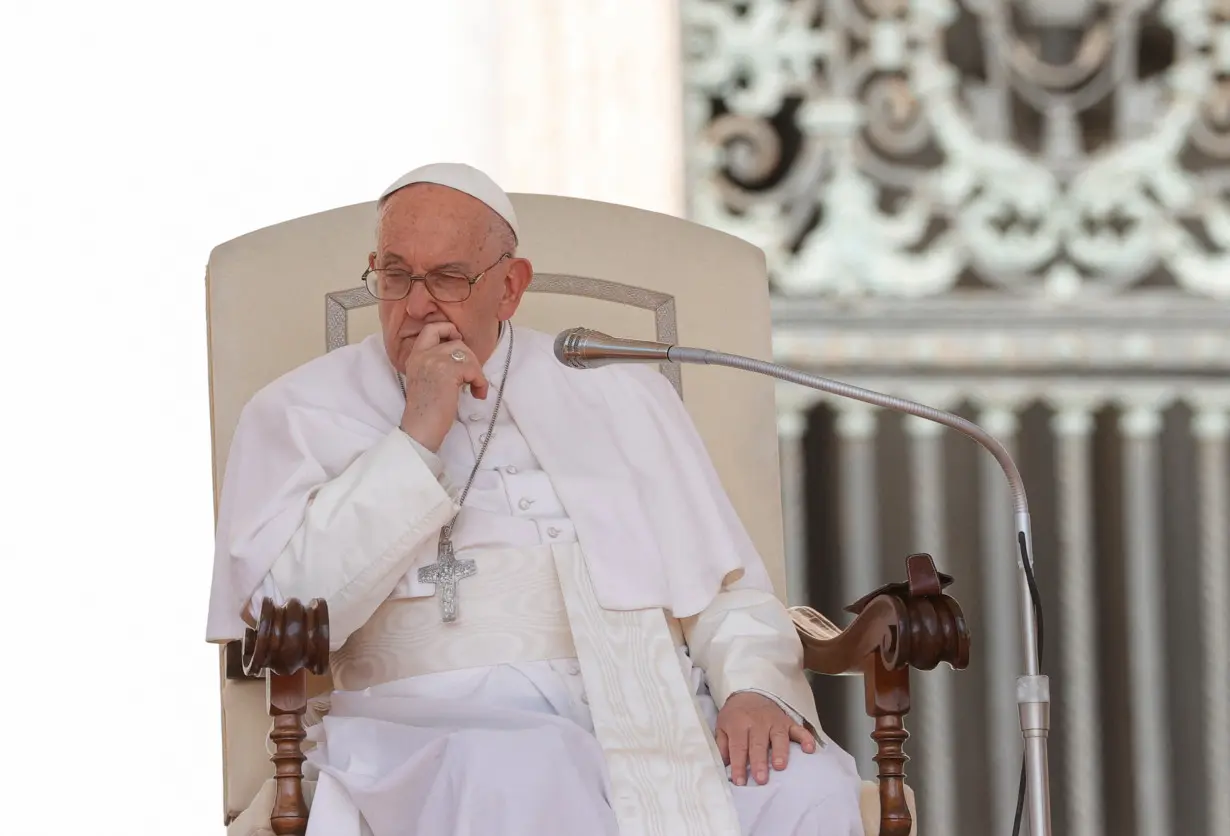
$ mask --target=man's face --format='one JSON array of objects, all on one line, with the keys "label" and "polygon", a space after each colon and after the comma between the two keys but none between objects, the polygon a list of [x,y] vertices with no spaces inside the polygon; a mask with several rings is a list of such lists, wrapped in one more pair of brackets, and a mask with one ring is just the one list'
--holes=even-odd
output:
[{"label": "man's face", "polygon": [[403,371],[417,335],[428,323],[449,321],[461,332],[464,341],[484,363],[497,344],[499,322],[512,317],[533,274],[528,261],[511,257],[500,260],[506,252],[511,253],[511,238],[499,217],[482,202],[462,192],[433,184],[414,184],[391,195],[382,208],[378,230],[376,251],[369,256],[370,266],[379,269],[395,268],[420,277],[431,271],[443,271],[471,278],[486,271],[463,302],[442,302],[432,297],[421,280],[414,282],[406,299],[379,301],[379,313],[386,352],[396,368]]}]

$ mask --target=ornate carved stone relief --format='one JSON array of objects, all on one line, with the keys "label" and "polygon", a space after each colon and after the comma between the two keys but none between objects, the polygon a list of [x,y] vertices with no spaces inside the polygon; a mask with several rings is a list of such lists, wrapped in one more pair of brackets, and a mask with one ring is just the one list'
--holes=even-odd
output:
[{"label": "ornate carved stone relief", "polygon": [[905,299],[988,292],[1081,304],[1139,290],[1160,294],[1182,308],[1182,299],[1230,300],[1230,1],[1216,0],[683,0],[690,214],[693,218],[751,240],[766,250],[778,294],[843,300],[873,297]]}]

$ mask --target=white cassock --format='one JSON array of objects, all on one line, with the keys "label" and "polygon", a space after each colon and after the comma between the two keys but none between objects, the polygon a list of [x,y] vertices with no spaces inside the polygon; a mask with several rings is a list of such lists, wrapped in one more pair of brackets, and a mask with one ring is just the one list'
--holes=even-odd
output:
[{"label": "white cassock", "polygon": [[[518,327],[504,400],[488,448],[452,534],[458,559],[476,561],[477,573],[457,582],[458,619],[444,624],[435,585],[419,582],[416,570],[436,562],[440,528],[452,517],[490,421],[510,335],[507,327],[484,370],[492,388],[486,401],[462,393],[457,419],[436,457],[396,428],[405,402],[378,336],[328,354],[276,381],[256,396],[241,416],[224,481],[209,626],[210,641],[241,636],[243,611],[264,597],[328,600],[335,690],[323,720],[310,727],[309,777],[317,777],[308,836],[526,834],[862,836],[858,778],[852,758],[823,734],[801,665],[801,643],[673,388],[653,369],[625,366],[577,372],[557,364],[550,336]],[[819,733],[820,747],[809,756],[795,743],[785,772],[771,771],[767,785],[733,786],[712,739],[717,710],[732,693],[759,690]]]}]

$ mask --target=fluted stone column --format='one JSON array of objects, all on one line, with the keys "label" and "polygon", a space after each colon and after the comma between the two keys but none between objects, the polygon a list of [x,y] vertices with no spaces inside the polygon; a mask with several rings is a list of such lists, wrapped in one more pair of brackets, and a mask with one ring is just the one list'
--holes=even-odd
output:
[{"label": "fluted stone column", "polygon": [[1120,421],[1124,449],[1124,492],[1126,591],[1131,613],[1127,626],[1132,697],[1131,711],[1132,769],[1138,833],[1142,836],[1170,833],[1172,820],[1170,775],[1171,768],[1166,690],[1164,608],[1161,563],[1161,526],[1158,488],[1160,475],[1158,441],[1162,423],[1159,403],[1128,403]]},{"label": "fluted stone column", "polygon": [[1061,774],[1068,787],[1067,832],[1090,836],[1101,836],[1105,829],[1102,802],[1102,764],[1100,735],[1095,576],[1093,544],[1092,465],[1090,441],[1093,428],[1092,403],[1060,403],[1050,423],[1056,443],[1058,556],[1053,563],[1059,572],[1060,628],[1063,632],[1060,682],[1066,715],[1065,732],[1069,737]]},{"label": "fluted stone column", "polygon": [[1192,426],[1198,447],[1198,484],[1200,507],[1200,574],[1202,598],[1200,603],[1203,655],[1207,665],[1204,682],[1204,763],[1208,810],[1208,833],[1230,833],[1230,535],[1230,484],[1227,438],[1230,433],[1230,415],[1225,404],[1209,404],[1197,410]]},{"label": "fluted stone column", "polygon": [[[918,759],[926,776],[924,797],[919,799],[919,833],[950,834],[957,832],[957,787],[951,671],[942,665],[912,679],[919,696],[915,705],[918,721]],[[909,438],[912,468],[911,491],[914,522],[915,551],[931,552],[940,568],[946,563],[947,539],[945,524],[945,472],[942,441],[945,428],[935,423],[911,417],[906,419],[905,427]],[[937,398],[927,398],[924,402],[939,403]]]},{"label": "fluted stone column", "polygon": [[[853,401],[838,401],[836,427],[839,449],[841,478],[840,495],[841,508],[842,600],[851,603],[865,595],[881,583],[877,569],[880,553],[879,530],[881,523],[876,478],[876,435],[878,409]],[[870,737],[871,721],[867,714],[862,676],[847,678],[847,735],[848,747],[866,778],[874,777],[876,769],[872,759],[876,749]]]}]

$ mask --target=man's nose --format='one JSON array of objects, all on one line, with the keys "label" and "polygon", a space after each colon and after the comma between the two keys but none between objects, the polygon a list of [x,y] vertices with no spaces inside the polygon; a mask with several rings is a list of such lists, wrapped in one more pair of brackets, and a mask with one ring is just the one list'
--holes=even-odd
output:
[{"label": "man's nose", "polygon": [[438,306],[436,301],[427,290],[424,281],[412,281],[410,291],[405,300],[407,315],[413,319],[421,320],[431,313],[438,311]]}]

